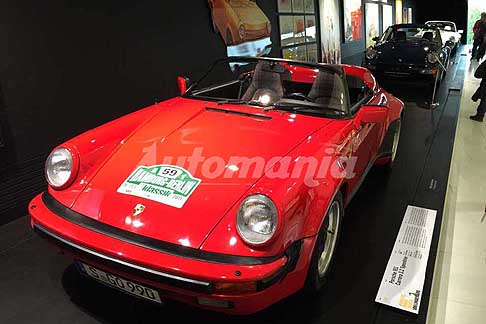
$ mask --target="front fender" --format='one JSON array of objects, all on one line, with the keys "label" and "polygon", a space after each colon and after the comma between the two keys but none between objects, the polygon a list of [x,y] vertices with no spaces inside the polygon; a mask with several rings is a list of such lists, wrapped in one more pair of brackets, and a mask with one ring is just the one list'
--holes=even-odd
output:
[{"label": "front fender", "polygon": [[58,147],[67,147],[78,153],[80,162],[78,174],[72,185],[64,190],[59,191],[49,187],[49,193],[65,206],[72,207],[78,197],[97,172],[112,155],[120,144],[152,117],[160,110],[157,105],[143,109],[122,117],[84,133],[58,146]]}]

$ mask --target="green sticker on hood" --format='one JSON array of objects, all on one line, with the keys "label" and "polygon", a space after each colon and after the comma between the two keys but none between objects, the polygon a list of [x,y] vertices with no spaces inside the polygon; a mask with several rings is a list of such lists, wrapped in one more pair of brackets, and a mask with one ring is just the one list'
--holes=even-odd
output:
[{"label": "green sticker on hood", "polygon": [[197,187],[201,182],[201,180],[193,177],[188,171],[182,168],[170,165],[157,165],[153,166],[139,166],[123,183],[118,189],[117,192],[124,194],[135,196],[159,202],[177,208],[182,208],[185,203]]}]

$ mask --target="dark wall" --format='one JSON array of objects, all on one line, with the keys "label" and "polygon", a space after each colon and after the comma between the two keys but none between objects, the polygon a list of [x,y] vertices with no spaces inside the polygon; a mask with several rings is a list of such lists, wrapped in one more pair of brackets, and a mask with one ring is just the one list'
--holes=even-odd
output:
[{"label": "dark wall", "polygon": [[[3,45],[0,54],[0,129],[3,147],[0,143],[0,224],[20,213],[26,214],[26,201],[44,187],[42,174],[44,159],[53,147],[80,133],[117,117],[151,104],[157,99],[164,99],[177,95],[176,76],[181,75],[195,77],[205,70],[216,58],[226,57],[226,48],[220,36],[213,32],[207,0],[176,1],[142,0],[135,1],[105,0],[68,1],[64,0],[0,0],[0,37]],[[274,26],[278,26],[275,1],[261,0],[258,2],[271,20]],[[276,27],[272,38],[278,39]]]}]

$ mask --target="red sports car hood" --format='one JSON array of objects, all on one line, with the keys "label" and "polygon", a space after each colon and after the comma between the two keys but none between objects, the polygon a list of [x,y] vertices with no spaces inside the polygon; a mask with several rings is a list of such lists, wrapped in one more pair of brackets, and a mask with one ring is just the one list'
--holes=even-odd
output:
[{"label": "red sports car hood", "polygon": [[[73,207],[75,211],[116,227],[168,242],[199,248],[211,231],[225,214],[259,178],[252,176],[259,161],[269,162],[277,157],[286,155],[312,133],[328,124],[330,120],[274,111],[265,113],[258,109],[241,106],[218,106],[214,103],[185,99],[177,99],[176,104],[163,106],[158,114],[122,144],[80,195]],[[243,166],[241,156],[255,162],[247,171]],[[165,168],[160,165],[179,166]],[[247,114],[261,114],[260,117]]]}]

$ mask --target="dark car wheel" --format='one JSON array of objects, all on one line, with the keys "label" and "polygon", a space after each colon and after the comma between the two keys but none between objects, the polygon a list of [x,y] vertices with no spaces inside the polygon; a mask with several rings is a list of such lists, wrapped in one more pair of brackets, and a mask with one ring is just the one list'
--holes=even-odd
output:
[{"label": "dark car wheel", "polygon": [[388,165],[389,168],[392,168],[395,162],[399,144],[401,131],[401,119],[398,119],[398,120],[394,122],[392,132],[391,152],[390,161]]},{"label": "dark car wheel", "polygon": [[329,206],[326,216],[319,232],[314,248],[304,289],[306,294],[315,294],[319,292],[321,288],[325,285],[328,277],[329,271],[333,263],[336,248],[341,227],[341,223],[344,211],[343,204],[343,198],[341,192],[338,192]]}]

